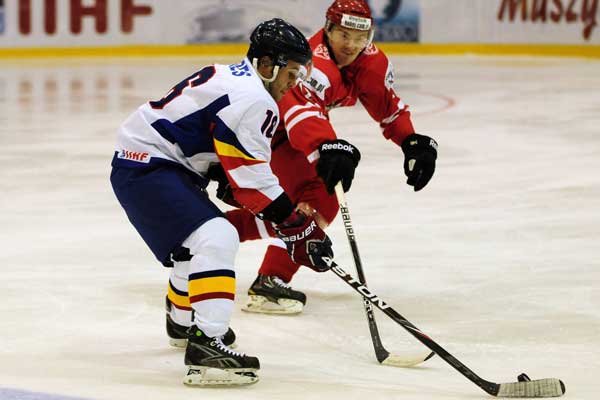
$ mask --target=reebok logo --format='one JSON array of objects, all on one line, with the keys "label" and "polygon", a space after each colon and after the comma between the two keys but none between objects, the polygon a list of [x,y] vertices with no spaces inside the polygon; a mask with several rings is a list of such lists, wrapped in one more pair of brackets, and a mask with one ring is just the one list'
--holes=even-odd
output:
[{"label": "reebok logo", "polygon": [[431,139],[430,144],[430,146],[434,148],[437,152],[438,146],[437,142],[433,139]]},{"label": "reebok logo", "polygon": [[321,151],[340,150],[348,152],[351,154],[353,154],[354,147],[352,145],[339,143],[329,143],[327,144],[323,144],[321,147]]},{"label": "reebok logo", "polygon": [[[430,139],[430,141],[429,146],[435,149],[436,150],[438,149],[438,145],[436,141],[434,139]],[[418,140],[411,140],[408,145],[415,146],[419,144]]]}]

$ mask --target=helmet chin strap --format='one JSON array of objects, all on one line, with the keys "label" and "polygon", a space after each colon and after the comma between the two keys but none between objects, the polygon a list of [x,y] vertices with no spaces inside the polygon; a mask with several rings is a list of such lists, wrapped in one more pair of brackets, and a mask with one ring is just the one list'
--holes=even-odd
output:
[{"label": "helmet chin strap", "polygon": [[273,69],[273,73],[271,78],[267,78],[262,75],[259,71],[257,63],[258,59],[253,57],[252,64],[257,74],[263,82],[266,88],[268,89],[270,85],[276,78],[279,71],[279,66],[275,65]]}]

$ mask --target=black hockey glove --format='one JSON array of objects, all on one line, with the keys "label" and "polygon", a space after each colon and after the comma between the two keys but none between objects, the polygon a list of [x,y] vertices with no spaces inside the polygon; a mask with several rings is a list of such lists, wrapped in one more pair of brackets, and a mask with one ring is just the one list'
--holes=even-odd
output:
[{"label": "black hockey glove", "polygon": [[316,168],[318,176],[322,178],[329,194],[333,194],[337,183],[341,181],[345,193],[350,189],[354,174],[355,168],[357,167],[361,157],[359,150],[356,147],[344,140],[338,139],[331,141],[323,142],[319,147],[320,158],[317,163]]},{"label": "black hockey glove", "polygon": [[299,211],[294,211],[285,221],[275,226],[276,233],[285,243],[289,254],[293,261],[299,264],[307,266],[318,272],[325,272],[331,268],[331,262],[327,262],[333,258],[332,242],[322,229],[321,229],[312,216],[308,216]]},{"label": "black hockey glove", "polygon": [[404,170],[407,177],[407,184],[414,187],[414,191],[418,191],[425,187],[434,174],[437,155],[437,151],[438,145],[436,141],[428,136],[416,134],[411,134],[403,141],[401,147],[405,155],[404,166]]},{"label": "black hockey glove", "polygon": [[217,193],[217,198],[226,203],[234,207],[239,208],[243,208],[235,199],[233,195],[233,191],[230,183],[227,177],[221,164],[217,163],[210,166],[206,174],[206,176],[209,180],[218,182]]}]

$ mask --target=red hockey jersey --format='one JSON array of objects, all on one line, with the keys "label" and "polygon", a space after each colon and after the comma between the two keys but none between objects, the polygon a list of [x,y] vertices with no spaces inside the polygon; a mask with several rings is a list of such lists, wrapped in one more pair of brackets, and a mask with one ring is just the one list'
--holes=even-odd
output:
[{"label": "red hockey jersey", "polygon": [[[393,67],[384,53],[373,44],[369,45],[352,64],[340,69],[332,58],[325,40],[325,32],[321,30],[309,39],[313,54],[313,67],[309,78],[288,92],[278,103],[280,114],[291,145],[296,149],[303,152],[311,163],[318,158],[318,145],[324,141],[335,139],[337,135],[330,123],[328,114],[331,109],[338,107],[353,106],[359,100],[373,119],[379,123],[384,137],[400,145],[409,134],[414,133],[408,108],[396,94],[393,89]],[[273,139],[273,145],[283,139],[282,137]]]}]

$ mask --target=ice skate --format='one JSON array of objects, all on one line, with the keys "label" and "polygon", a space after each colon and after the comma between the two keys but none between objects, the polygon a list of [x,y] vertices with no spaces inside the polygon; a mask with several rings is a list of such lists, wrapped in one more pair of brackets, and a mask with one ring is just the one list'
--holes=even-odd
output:
[{"label": "ice skate", "polygon": [[253,384],[258,381],[257,371],[260,367],[259,361],[256,357],[248,356],[242,353],[235,352],[225,345],[219,337],[212,338],[207,336],[195,326],[188,329],[188,340],[185,357],[185,364],[188,370],[182,383],[193,386],[232,386]]},{"label": "ice skate", "polygon": [[275,276],[258,275],[258,276],[248,291],[249,298],[242,310],[250,312],[273,314],[296,314],[302,312],[303,308],[306,303],[306,295],[299,291],[293,289],[279,278]]},{"label": "ice skate", "polygon": [[[187,347],[187,333],[188,327],[176,323],[169,314],[170,308],[172,306],[168,298],[166,298],[166,307],[167,311],[166,318],[166,331],[169,338],[169,343],[172,347],[183,348]],[[234,349],[236,346],[235,341],[236,337],[234,332],[230,327],[222,339],[223,344]]]}]

